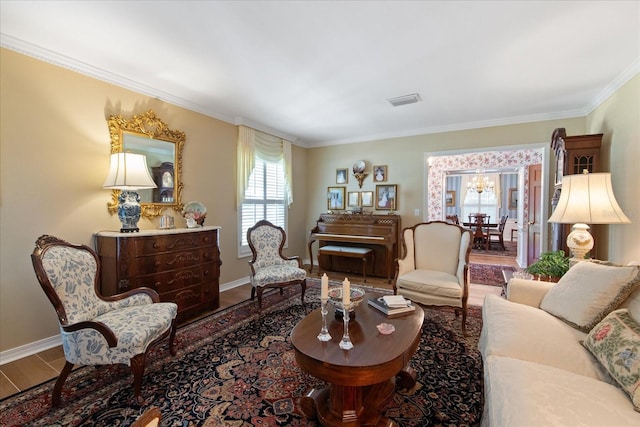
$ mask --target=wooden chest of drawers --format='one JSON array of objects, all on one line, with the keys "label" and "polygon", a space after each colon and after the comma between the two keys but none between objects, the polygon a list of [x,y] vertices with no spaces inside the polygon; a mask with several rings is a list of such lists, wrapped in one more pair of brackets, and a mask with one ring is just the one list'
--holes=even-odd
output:
[{"label": "wooden chest of drawers", "polygon": [[100,291],[102,295],[109,296],[139,287],[148,287],[157,291],[162,301],[174,302],[178,304],[178,322],[184,321],[204,310],[212,310],[219,307],[219,278],[220,272],[219,227],[207,226],[203,228],[163,230],[143,230],[138,233],[102,232],[96,233],[96,250],[100,258],[101,270]]}]

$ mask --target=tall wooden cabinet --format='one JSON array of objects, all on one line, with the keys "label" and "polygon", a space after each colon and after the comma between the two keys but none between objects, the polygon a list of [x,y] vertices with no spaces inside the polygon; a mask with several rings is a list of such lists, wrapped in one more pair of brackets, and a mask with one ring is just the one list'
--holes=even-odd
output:
[{"label": "tall wooden cabinet", "polygon": [[[562,140],[564,143],[564,152],[562,157],[560,157],[561,164],[557,166],[562,171],[562,175],[582,174],[585,169],[590,173],[601,172],[600,157],[600,152],[603,134],[596,134],[572,136],[566,136],[561,133],[560,145],[557,149],[562,149]],[[552,250],[564,250],[569,256],[570,252],[566,244],[566,240],[568,235],[571,231],[572,224],[558,224],[556,223],[552,225]],[[561,189],[562,185],[556,185],[556,187],[552,201],[552,210],[554,210],[560,197]],[[590,233],[597,242],[597,226],[591,226]],[[595,246],[590,253],[591,258],[596,258],[596,249]]]},{"label": "tall wooden cabinet", "polygon": [[205,310],[212,310],[219,307],[219,278],[220,274],[219,227],[206,226],[202,228],[162,230],[143,230],[138,233],[100,232],[95,234],[96,250],[100,258],[101,266],[100,291],[103,295],[108,296],[141,287],[148,287],[157,291],[162,301],[178,303],[178,322],[186,320]]}]

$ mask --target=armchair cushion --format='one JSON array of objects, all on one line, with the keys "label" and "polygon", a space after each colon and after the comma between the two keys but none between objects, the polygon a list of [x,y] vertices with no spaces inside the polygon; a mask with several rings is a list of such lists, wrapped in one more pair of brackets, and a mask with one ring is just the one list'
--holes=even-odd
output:
[{"label": "armchair cushion", "polygon": [[120,363],[130,365],[130,359],[137,355],[145,352],[149,344],[164,334],[170,327],[177,313],[177,305],[173,303],[150,304],[139,306],[132,306],[108,312],[96,317],[91,321],[103,323],[113,332],[118,341],[117,346],[110,348],[102,334],[94,329],[88,328],[66,333],[61,327],[62,342],[66,360],[74,364],[91,365],[114,364]]},{"label": "armchair cushion", "polygon": [[397,282],[397,286],[403,289],[426,293],[437,296],[441,296],[453,298],[461,298],[463,292],[456,276],[445,272],[429,270],[413,270],[398,278]]},{"label": "armchair cushion", "polygon": [[306,272],[304,269],[298,268],[298,264],[295,260],[293,264],[277,264],[256,269],[256,274],[251,277],[253,286],[257,286],[261,287],[267,285],[277,283],[281,283],[293,281],[300,281],[306,279]]}]

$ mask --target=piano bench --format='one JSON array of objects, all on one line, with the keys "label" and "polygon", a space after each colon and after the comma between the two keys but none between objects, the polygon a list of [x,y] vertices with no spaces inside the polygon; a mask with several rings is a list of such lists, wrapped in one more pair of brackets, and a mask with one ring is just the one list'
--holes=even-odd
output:
[{"label": "piano bench", "polygon": [[[342,257],[358,258],[362,259],[363,264],[362,268],[363,282],[366,282],[366,267],[367,259],[370,255],[373,261],[375,255],[373,250],[368,248],[343,246],[331,245],[327,245],[319,248],[318,251],[318,256],[321,255],[337,256]],[[321,270],[322,268],[319,262],[319,268],[318,275],[321,275]]]}]

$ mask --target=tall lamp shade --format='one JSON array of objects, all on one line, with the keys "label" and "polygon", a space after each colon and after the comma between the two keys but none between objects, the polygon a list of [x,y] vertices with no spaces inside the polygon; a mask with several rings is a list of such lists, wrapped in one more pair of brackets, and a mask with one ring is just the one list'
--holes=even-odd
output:
[{"label": "tall lamp shade", "polygon": [[593,236],[588,232],[589,226],[586,224],[627,224],[631,222],[621,209],[615,198],[612,187],[610,173],[586,173],[582,174],[570,175],[563,176],[561,194],[556,208],[549,219],[550,223],[559,223],[574,224],[573,230],[567,238],[567,245],[571,251],[574,258],[583,259],[594,246]]},{"label": "tall lamp shade", "polygon": [[118,216],[122,224],[121,232],[135,232],[139,231],[137,224],[141,215],[140,198],[136,190],[143,189],[156,188],[157,186],[151,177],[147,165],[145,156],[140,154],[128,153],[111,153],[109,173],[102,187],[106,189],[116,189],[121,190],[119,197]]}]

